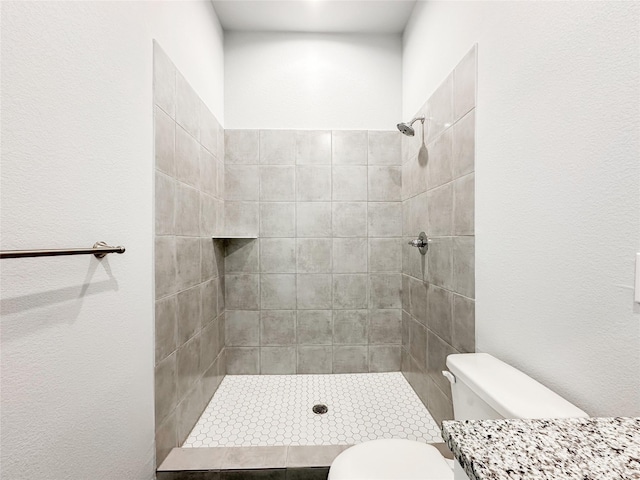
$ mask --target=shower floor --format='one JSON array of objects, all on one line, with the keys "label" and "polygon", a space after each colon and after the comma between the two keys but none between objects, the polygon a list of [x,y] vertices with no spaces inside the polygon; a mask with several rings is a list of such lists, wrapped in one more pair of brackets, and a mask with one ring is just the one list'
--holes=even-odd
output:
[{"label": "shower floor", "polygon": [[[227,375],[182,447],[223,447],[293,445],[348,445],[381,438],[403,438],[429,443],[442,442],[439,427],[401,373],[381,373],[318,375]],[[319,415],[312,412],[312,406],[322,403],[328,407],[328,413]]]}]

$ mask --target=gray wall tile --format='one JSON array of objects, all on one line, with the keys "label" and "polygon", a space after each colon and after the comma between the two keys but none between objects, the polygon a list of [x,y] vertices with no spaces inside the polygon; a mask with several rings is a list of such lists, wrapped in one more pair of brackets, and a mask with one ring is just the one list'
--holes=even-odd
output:
[{"label": "gray wall tile", "polygon": [[264,238],[259,241],[260,245],[261,255],[260,269],[262,273],[296,273],[296,240],[293,238]]},{"label": "gray wall tile", "polygon": [[446,236],[451,235],[453,220],[453,192],[452,183],[447,184],[427,192],[428,218],[429,221],[428,230],[430,236]]},{"label": "gray wall tile", "polygon": [[401,347],[398,345],[374,345],[369,347],[368,353],[369,355],[369,372],[387,372],[398,371],[400,368],[401,354]]},{"label": "gray wall tile", "polygon": [[402,243],[403,241],[401,237],[395,237],[393,238],[371,238],[368,240],[369,272],[402,272]]},{"label": "gray wall tile", "polygon": [[218,123],[215,117],[202,101],[200,104],[200,119],[199,117],[200,125],[200,144],[213,155],[217,155],[218,147]]},{"label": "gray wall tile", "polygon": [[178,125],[175,128],[175,174],[177,179],[194,187],[198,187],[200,180],[200,146],[197,140],[188,132]]},{"label": "gray wall tile", "polygon": [[321,238],[317,239],[309,238],[300,238],[296,240],[297,260],[297,273],[330,273],[332,264],[332,240],[328,238]]},{"label": "gray wall tile", "polygon": [[368,159],[368,131],[332,131],[332,161],[334,165],[367,165]]},{"label": "gray wall tile", "polygon": [[402,235],[402,207],[400,202],[382,202],[378,203],[368,203],[368,234],[372,237],[396,237]]},{"label": "gray wall tile", "polygon": [[199,141],[200,137],[199,127],[200,129],[200,105],[201,101],[196,93],[179,71],[176,74],[176,110],[175,121],[195,138]]},{"label": "gray wall tile", "polygon": [[463,58],[456,67],[454,71],[454,119],[458,119],[475,107],[476,103],[476,82],[477,60],[477,45],[475,45]]},{"label": "gray wall tile", "polygon": [[195,336],[181,346],[177,351],[177,388],[179,392],[186,392],[191,389],[198,379],[200,373],[200,336]]},{"label": "gray wall tile", "polygon": [[453,243],[451,237],[442,237],[440,238],[433,238],[429,250],[429,266],[428,270],[429,282],[437,286],[451,290],[453,289]]},{"label": "gray wall tile", "polygon": [[410,303],[410,312],[413,317],[427,327],[427,315],[428,293],[428,284],[426,284],[422,281],[410,276],[409,281]]},{"label": "gray wall tile", "polygon": [[164,110],[167,114],[173,118],[175,117],[175,106],[176,86],[175,84],[176,70],[172,62],[160,46],[154,40],[153,47],[153,77],[154,103]]},{"label": "gray wall tile", "polygon": [[332,188],[331,176],[332,166],[316,165],[300,165],[296,167],[296,200],[300,202],[307,202],[330,201]]},{"label": "gray wall tile", "polygon": [[201,292],[200,285],[177,293],[177,310],[178,326],[177,331],[179,344],[183,344],[196,334],[201,327]]},{"label": "gray wall tile", "polygon": [[218,216],[223,214],[222,209],[220,208],[216,199],[204,193],[200,193],[200,235],[206,237],[211,237],[217,233],[217,228]]},{"label": "gray wall tile", "polygon": [[429,124],[427,129],[428,133],[428,144],[432,141],[449,126],[453,124],[453,76],[451,73],[436,90],[428,100],[427,103],[430,114],[427,120]]},{"label": "gray wall tile", "polygon": [[202,384],[196,384],[185,396],[182,401],[178,404],[176,408],[178,423],[178,427],[177,432],[179,441],[183,442],[188,436],[194,425],[198,420],[206,404],[203,397],[202,388]]},{"label": "gray wall tile", "polygon": [[295,203],[260,203],[260,237],[295,237],[296,221],[296,214]]},{"label": "gray wall tile", "polygon": [[475,144],[475,108],[453,126],[453,172],[454,178],[470,173],[474,170]]},{"label": "gray wall tile", "polygon": [[335,346],[333,349],[333,373],[359,373],[368,372],[368,346]]},{"label": "gray wall tile", "polygon": [[452,344],[452,294],[450,291],[431,285],[429,289],[429,293],[427,305],[428,327],[432,331],[446,342]]},{"label": "gray wall tile", "polygon": [[369,310],[369,344],[401,344],[402,311],[399,309],[385,309],[381,310]]},{"label": "gray wall tile", "polygon": [[297,312],[297,343],[303,345],[332,345],[332,340],[333,323],[332,320],[332,310],[301,310]]},{"label": "gray wall tile", "polygon": [[327,274],[297,274],[297,309],[328,309],[332,308],[332,291],[331,286],[332,280],[332,276]]},{"label": "gray wall tile", "polygon": [[298,346],[297,351],[297,374],[324,374],[333,372],[333,348],[330,346]]},{"label": "gray wall tile", "polygon": [[453,167],[452,147],[453,149],[452,130],[448,129],[427,146],[428,154],[428,158],[426,170],[426,183],[429,190],[451,181],[453,177],[452,171]]},{"label": "gray wall tile", "polygon": [[368,166],[368,201],[401,201],[402,176],[401,167],[390,167]]},{"label": "gray wall tile", "polygon": [[258,232],[259,226],[259,206],[258,202],[237,202],[227,201],[224,203],[225,213],[225,231],[227,235],[254,235]]},{"label": "gray wall tile", "polygon": [[401,146],[401,139],[402,135],[398,132],[394,131],[369,131],[368,140],[368,165],[401,165],[402,161]]},{"label": "gray wall tile", "polygon": [[296,373],[296,346],[291,346],[289,347],[264,347],[260,349],[261,357],[261,374],[292,374]]},{"label": "gray wall tile", "polygon": [[332,199],[335,201],[367,201],[367,167],[363,166],[334,166],[332,169]]},{"label": "gray wall tile", "polygon": [[260,201],[295,201],[295,190],[296,186],[295,181],[296,168],[293,166],[260,166]]},{"label": "gray wall tile", "polygon": [[200,232],[200,195],[198,190],[182,183],[177,182],[176,189],[176,194],[175,229],[175,233],[179,235],[198,236]]},{"label": "gray wall tile", "polygon": [[453,246],[453,289],[455,292],[471,298],[475,298],[475,264],[474,237],[454,237]]},{"label": "gray wall tile", "polygon": [[361,238],[333,238],[333,254],[334,258],[333,273],[367,273],[368,269],[368,248],[367,237]]},{"label": "gray wall tile", "polygon": [[453,182],[453,188],[454,192],[453,235],[474,235],[474,214],[475,210],[474,206],[475,198],[475,183],[474,174],[470,174],[459,178]]},{"label": "gray wall tile", "polygon": [[224,130],[224,137],[225,164],[252,164],[254,165],[259,163],[259,130]]},{"label": "gray wall tile", "polygon": [[175,407],[177,403],[177,365],[176,361],[177,353],[174,352],[170,355],[158,363],[155,368],[155,413],[156,425],[160,424],[171,412]]},{"label": "gray wall tile", "polygon": [[296,309],[296,274],[262,274],[260,286],[261,296],[260,309]]},{"label": "gray wall tile", "polygon": [[334,202],[332,205],[332,215],[333,237],[359,237],[367,235],[367,202]]},{"label": "gray wall tile", "polygon": [[248,374],[260,374],[260,347],[226,347],[227,374],[237,375]]},{"label": "gray wall tile", "polygon": [[261,346],[275,346],[292,345],[296,343],[296,310],[263,310],[260,314],[260,332]]},{"label": "gray wall tile", "polygon": [[200,239],[196,237],[176,237],[176,284],[178,291],[195,285],[200,281],[201,271],[200,262],[201,264],[200,253]]},{"label": "gray wall tile", "polygon": [[174,295],[164,298],[155,302],[155,360],[156,364],[165,358],[175,350],[177,346],[177,297]]},{"label": "gray wall tile", "polygon": [[368,293],[367,283],[368,275],[364,274],[333,274],[333,309],[361,309],[367,307]]},{"label": "gray wall tile", "polygon": [[255,310],[259,309],[260,299],[260,275],[255,274],[239,275],[228,275],[225,276],[225,303],[227,309],[236,310]]},{"label": "gray wall tile", "polygon": [[307,164],[318,164],[331,165],[331,131],[307,131],[301,130],[296,132],[296,162],[298,165]]},{"label": "gray wall tile", "polygon": [[368,344],[369,323],[367,310],[334,310],[333,315],[333,345],[345,344],[348,345]]},{"label": "gray wall tile", "polygon": [[156,200],[155,217],[155,229],[156,235],[166,235],[175,234],[174,216],[175,206],[175,180],[168,176],[156,171],[155,178],[155,196]]},{"label": "gray wall tile", "polygon": [[298,237],[330,237],[332,233],[331,202],[321,202],[317,203],[311,202],[300,202],[296,204],[296,228]]},{"label": "gray wall tile", "polygon": [[260,163],[270,165],[291,165],[295,164],[296,139],[296,132],[291,130],[261,130],[259,134],[260,158]]},{"label": "gray wall tile", "polygon": [[221,242],[212,240],[211,235],[221,231],[224,220],[224,145],[221,126],[158,46],[154,43],[154,106],[156,162],[156,229],[155,268],[157,302],[155,315],[156,333],[156,414],[157,463],[162,463],[170,448],[177,446],[188,433],[218,386],[226,370],[224,350],[225,345],[224,298],[223,286],[224,262]]},{"label": "gray wall tile", "polygon": [[259,197],[259,178],[258,174],[259,170],[257,165],[240,165],[230,164],[225,166],[225,200],[234,201],[258,201]]},{"label": "gray wall tile", "polygon": [[453,335],[452,333],[453,340],[452,344],[454,348],[462,353],[471,353],[475,352],[475,302],[468,298],[459,295],[453,294],[453,320],[452,325]]},{"label": "gray wall tile", "polygon": [[369,307],[378,309],[397,308],[401,308],[401,301],[400,294],[402,286],[401,273],[395,274],[369,274],[370,288],[370,298]]},{"label": "gray wall tile", "polygon": [[175,175],[175,135],[176,125],[172,118],[163,110],[156,106],[154,110],[155,136],[155,161],[157,169],[171,176]]},{"label": "gray wall tile", "polygon": [[227,346],[260,346],[260,311],[228,310],[225,315],[225,341]]}]

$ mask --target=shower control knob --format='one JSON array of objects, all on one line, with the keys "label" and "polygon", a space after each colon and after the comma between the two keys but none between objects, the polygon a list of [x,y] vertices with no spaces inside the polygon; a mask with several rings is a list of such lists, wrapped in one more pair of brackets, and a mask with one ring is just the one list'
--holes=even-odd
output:
[{"label": "shower control knob", "polygon": [[419,247],[417,248],[428,246],[428,243],[424,242],[425,241],[421,239],[418,239],[408,242],[409,244],[410,245],[414,247]]},{"label": "shower control knob", "polygon": [[408,244],[419,249],[420,253],[424,256],[426,254],[428,249],[428,245],[430,241],[425,232],[420,232],[420,233],[417,239],[408,242]]}]

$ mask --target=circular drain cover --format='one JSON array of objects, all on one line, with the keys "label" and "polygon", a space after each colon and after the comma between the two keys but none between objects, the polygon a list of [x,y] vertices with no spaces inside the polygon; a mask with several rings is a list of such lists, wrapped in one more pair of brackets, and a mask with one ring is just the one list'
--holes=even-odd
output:
[{"label": "circular drain cover", "polygon": [[316,404],[318,405],[314,405],[312,409],[313,413],[318,414],[323,414],[327,413],[328,409],[328,408],[326,405],[322,404]]}]

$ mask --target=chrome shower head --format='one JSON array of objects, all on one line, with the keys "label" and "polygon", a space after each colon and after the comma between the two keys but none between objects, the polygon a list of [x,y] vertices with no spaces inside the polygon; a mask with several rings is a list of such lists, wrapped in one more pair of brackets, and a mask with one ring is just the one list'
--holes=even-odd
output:
[{"label": "chrome shower head", "polygon": [[398,129],[402,134],[409,136],[414,136],[415,132],[414,128],[409,125],[405,123],[400,123],[396,125]]},{"label": "chrome shower head", "polygon": [[407,123],[401,123],[397,124],[397,127],[400,132],[405,135],[409,136],[413,136],[415,135],[415,131],[413,127],[412,126],[416,121],[420,120],[422,124],[424,124],[425,118],[424,116],[419,116],[421,117],[416,117],[409,122]]}]

